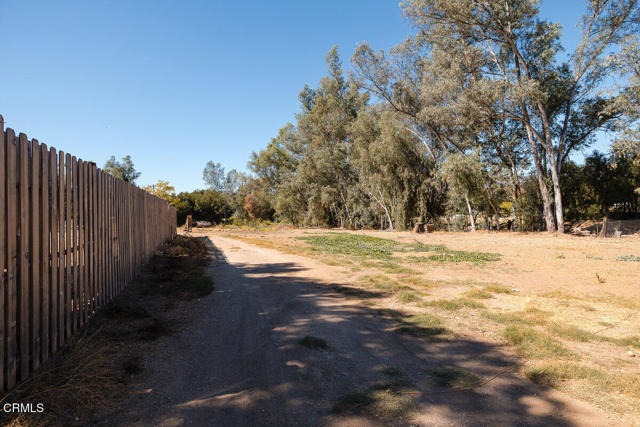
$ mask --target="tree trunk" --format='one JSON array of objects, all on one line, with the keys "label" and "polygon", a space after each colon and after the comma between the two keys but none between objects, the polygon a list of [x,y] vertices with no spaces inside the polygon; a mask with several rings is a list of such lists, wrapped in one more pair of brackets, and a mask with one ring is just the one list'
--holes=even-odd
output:
[{"label": "tree trunk", "polygon": [[373,193],[369,193],[370,197],[372,197],[379,205],[384,211],[386,217],[389,224],[389,229],[392,230],[394,229],[392,219],[390,215],[389,209],[384,201],[384,198],[380,190],[378,188],[378,193],[380,197],[379,200]]},{"label": "tree trunk", "polygon": [[465,199],[471,224],[471,231],[474,232],[476,231],[475,220],[472,211],[471,205],[467,195],[465,192]]},{"label": "tree trunk", "polygon": [[534,161],[541,197],[543,204],[543,210],[547,231],[551,233],[556,231],[553,213],[552,212],[549,193],[544,180],[544,171],[537,150],[537,145],[532,134],[530,129],[527,126],[528,137],[532,154]]},{"label": "tree trunk", "polygon": [[550,161],[552,182],[553,182],[554,193],[555,211],[557,227],[557,231],[564,234],[564,222],[562,200],[561,193],[560,178],[557,166],[553,158],[551,158]]}]

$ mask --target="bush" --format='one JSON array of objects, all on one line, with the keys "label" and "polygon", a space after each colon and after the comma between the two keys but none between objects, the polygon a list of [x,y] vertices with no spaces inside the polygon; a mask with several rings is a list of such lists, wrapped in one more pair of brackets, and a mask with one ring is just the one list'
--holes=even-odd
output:
[{"label": "bush", "polygon": [[256,191],[257,192],[252,192],[246,195],[244,201],[244,208],[250,220],[272,220],[275,212],[270,203],[269,198],[264,192]]},{"label": "bush", "polygon": [[231,214],[231,210],[222,194],[212,190],[197,190],[189,193],[185,192],[180,193],[172,204],[177,209],[177,220],[178,224],[182,224],[186,222],[187,215],[192,215],[194,220],[199,220],[208,221],[215,224],[220,222]]}]

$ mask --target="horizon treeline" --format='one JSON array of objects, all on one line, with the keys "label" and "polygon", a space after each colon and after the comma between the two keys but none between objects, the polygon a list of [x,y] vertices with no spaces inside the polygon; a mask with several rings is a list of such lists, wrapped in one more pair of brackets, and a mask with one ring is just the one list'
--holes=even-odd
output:
[{"label": "horizon treeline", "polygon": [[[507,218],[520,230],[565,231],[565,227],[575,221],[606,216],[637,217],[640,211],[640,46],[639,42],[640,8],[637,0],[591,0],[578,26],[582,34],[575,51],[569,52],[560,42],[561,26],[540,18],[537,0],[406,0],[400,6],[417,31],[389,51],[378,51],[363,42],[351,56],[352,72],[345,73],[336,46],[327,55],[328,74],[314,87],[305,86],[299,94],[300,108],[294,123],[286,123],[264,149],[251,155],[248,175],[235,171],[225,174],[222,165],[209,162],[204,172],[205,181],[216,195],[219,215],[208,220],[220,221],[228,218],[275,220],[295,225],[357,228],[408,229],[417,221],[445,224],[451,229],[492,228]],[[573,153],[586,153],[598,135],[610,134],[612,142],[609,152],[586,154],[583,166],[572,160]],[[178,194],[183,204],[195,206],[205,192]]]}]

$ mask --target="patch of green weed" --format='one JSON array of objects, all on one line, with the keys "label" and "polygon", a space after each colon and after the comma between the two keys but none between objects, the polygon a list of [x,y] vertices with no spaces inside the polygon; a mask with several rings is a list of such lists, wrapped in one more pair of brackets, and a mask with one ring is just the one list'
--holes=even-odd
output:
[{"label": "patch of green weed", "polygon": [[421,305],[426,306],[435,307],[440,309],[454,311],[463,308],[484,308],[485,306],[481,303],[469,298],[460,297],[462,298],[450,299],[446,300],[444,299],[428,301],[425,302]]},{"label": "patch of green weed", "polygon": [[479,377],[472,373],[463,369],[452,367],[440,367],[430,371],[432,383],[440,387],[467,388],[478,386],[481,381]]},{"label": "patch of green weed", "polygon": [[507,327],[502,334],[509,342],[517,347],[519,352],[523,357],[540,359],[545,358],[570,357],[574,354],[562,346],[561,343],[546,334],[539,332],[532,328],[525,326],[513,325]]}]

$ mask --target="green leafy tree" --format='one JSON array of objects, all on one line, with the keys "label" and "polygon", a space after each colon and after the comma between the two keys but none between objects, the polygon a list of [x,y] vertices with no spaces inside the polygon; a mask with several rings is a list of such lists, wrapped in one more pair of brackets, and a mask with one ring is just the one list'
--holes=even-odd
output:
[{"label": "green leafy tree", "polygon": [[158,180],[155,184],[142,187],[142,189],[163,199],[171,203],[175,200],[176,196],[174,187],[170,185],[169,181]]},{"label": "green leafy tree", "polygon": [[[562,166],[571,152],[589,143],[594,131],[607,125],[614,117],[605,110],[610,100],[598,96],[607,68],[604,61],[610,49],[635,30],[638,11],[636,0],[589,1],[587,12],[581,22],[582,38],[569,63],[559,63],[556,56],[561,47],[559,42],[560,30],[559,25],[540,20],[537,0],[493,0],[482,2],[471,2],[464,0],[409,0],[402,4],[404,12],[422,31],[419,37],[428,45],[430,61],[425,74],[435,71],[443,80],[430,91],[436,96],[428,99],[445,107],[428,109],[418,103],[415,116],[422,121],[437,140],[455,144],[459,141],[447,141],[447,134],[460,137],[460,132],[474,128],[467,125],[473,122],[489,122],[495,119],[517,121],[526,134],[543,202],[544,217],[548,231],[564,230],[560,176]],[[553,207],[546,181],[548,173],[553,187]],[[389,100],[400,99],[405,91],[393,95]],[[432,126],[434,112],[441,118]],[[448,74],[437,71],[449,65]],[[434,79],[427,79],[429,85]],[[555,219],[552,209],[555,205]]]},{"label": "green leafy tree", "polygon": [[[438,197],[437,203],[432,203],[433,194],[442,195],[442,188],[434,178],[434,163],[424,154],[424,149],[415,135],[409,131],[405,122],[392,113],[383,111],[378,108],[373,108],[361,112],[357,119],[350,128],[350,132],[354,147],[352,159],[358,178],[358,185],[369,202],[368,210],[380,212],[390,229],[396,227],[402,229],[410,228],[415,217],[435,216],[441,212],[440,208],[444,200]],[[361,222],[368,226],[372,226],[363,219]]]},{"label": "green leafy tree", "polygon": [[225,168],[219,163],[215,163],[211,161],[208,161],[203,171],[203,179],[209,188],[215,191],[221,192],[225,190]]},{"label": "green leafy tree", "polygon": [[215,224],[220,222],[229,215],[230,208],[222,194],[212,190],[196,190],[192,192],[183,192],[178,194],[172,203],[177,211],[177,219],[179,224],[185,223],[187,215],[192,215],[195,220],[204,220]]},{"label": "green leafy tree", "polygon": [[135,169],[134,164],[129,155],[123,157],[121,161],[116,160],[115,156],[111,156],[104,165],[103,170],[107,173],[126,182],[134,183],[140,176],[142,174]]}]

